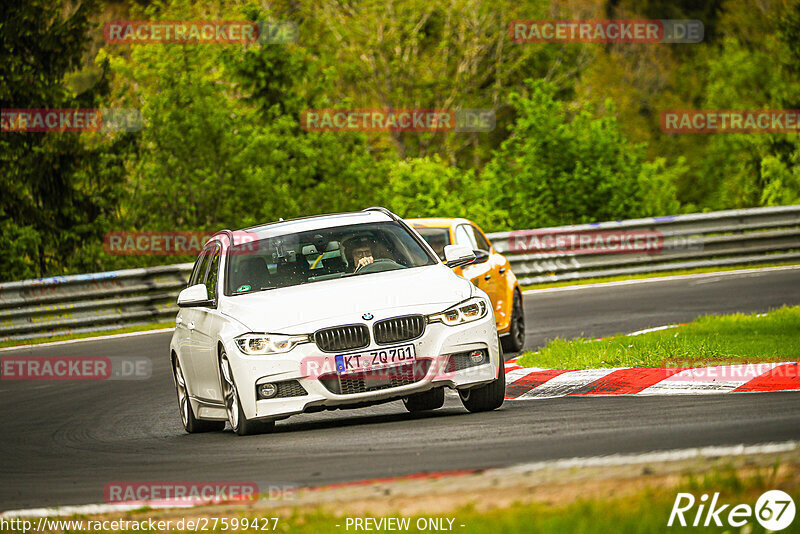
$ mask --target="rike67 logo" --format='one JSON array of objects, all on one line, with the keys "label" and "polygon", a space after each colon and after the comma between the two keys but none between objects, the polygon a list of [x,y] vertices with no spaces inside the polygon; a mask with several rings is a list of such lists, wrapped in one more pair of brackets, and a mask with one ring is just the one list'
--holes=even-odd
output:
[{"label": "rike67 logo", "polygon": [[793,522],[796,512],[795,504],[791,496],[780,490],[770,490],[761,495],[756,502],[755,507],[745,504],[719,504],[719,492],[714,493],[709,500],[709,494],[704,494],[697,500],[693,494],[687,493],[678,493],[670,514],[667,526],[688,526],[697,527],[722,526],[742,527],[754,519],[765,529],[773,532],[785,529]]}]

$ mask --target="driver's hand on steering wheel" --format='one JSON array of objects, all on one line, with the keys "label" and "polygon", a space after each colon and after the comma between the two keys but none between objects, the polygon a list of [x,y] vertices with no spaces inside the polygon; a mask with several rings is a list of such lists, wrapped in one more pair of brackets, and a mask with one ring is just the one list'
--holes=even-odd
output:
[{"label": "driver's hand on steering wheel", "polygon": [[357,264],[356,265],[356,270],[360,269],[364,267],[369,264],[373,263],[374,260],[372,256],[365,256],[358,260]]}]

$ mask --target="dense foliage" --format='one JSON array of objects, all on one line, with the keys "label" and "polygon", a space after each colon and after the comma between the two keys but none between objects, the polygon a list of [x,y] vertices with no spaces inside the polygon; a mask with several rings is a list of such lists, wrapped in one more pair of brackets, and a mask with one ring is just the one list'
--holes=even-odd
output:
[{"label": "dense foliage", "polygon": [[[167,256],[114,256],[103,253],[102,236],[111,230],[215,230],[304,215],[384,205],[404,216],[467,216],[493,231],[696,211],[800,203],[800,140],[796,134],[665,134],[658,125],[662,109],[800,109],[800,2],[716,0],[699,7],[689,1],[584,0],[577,2],[442,0],[387,2],[379,0],[259,3],[245,0],[215,1],[201,6],[188,0],[79,2],[9,0],[0,7],[0,107],[5,108],[136,108],[142,113],[144,128],[135,132],[0,133],[0,243],[6,252],[0,260],[0,281],[186,260]],[[610,18],[702,19],[706,37],[701,44],[520,44],[509,41],[507,25],[513,19],[606,19]],[[305,131],[299,120],[304,109],[323,108],[484,108],[496,111],[496,129],[483,133],[349,133]],[[106,44],[102,24],[113,19],[293,21],[300,39],[290,44]]]}]

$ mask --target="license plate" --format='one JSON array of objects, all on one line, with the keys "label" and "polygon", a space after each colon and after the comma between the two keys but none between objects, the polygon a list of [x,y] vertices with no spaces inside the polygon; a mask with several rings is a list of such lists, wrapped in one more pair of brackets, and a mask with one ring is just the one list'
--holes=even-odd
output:
[{"label": "license plate", "polygon": [[336,365],[336,369],[339,374],[346,374],[363,371],[368,371],[386,368],[415,361],[415,351],[413,343],[401,346],[382,348],[359,353],[338,355],[335,357]]}]

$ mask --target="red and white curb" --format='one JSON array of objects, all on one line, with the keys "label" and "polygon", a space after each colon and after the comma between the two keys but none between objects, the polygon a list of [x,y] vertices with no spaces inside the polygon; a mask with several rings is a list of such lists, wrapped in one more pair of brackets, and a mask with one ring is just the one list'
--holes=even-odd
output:
[{"label": "red and white curb", "polygon": [[787,391],[800,389],[800,362],[746,364],[693,368],[677,367],[656,367],[612,368],[579,370],[530,368],[518,366],[516,358],[506,362],[506,400],[538,399],[571,396],[604,395],[661,395]]},{"label": "red and white curb", "polygon": [[594,395],[655,395],[757,392],[768,391],[787,391],[800,389],[800,362],[749,364],[691,368],[663,367],[612,368],[579,370],[527,368],[516,366],[516,360],[511,360],[506,363],[506,399],[513,400]]},{"label": "red and white curb", "polygon": [[[517,400],[553,398],[568,396],[613,395],[660,395],[759,392],[800,390],[800,362],[784,362],[698,367],[659,367],[603,368],[582,370],[533,368],[520,366],[516,357],[505,362],[506,386],[506,400]],[[685,325],[685,323],[654,327],[620,336],[635,336]],[[612,339],[617,335],[592,340]]]}]

